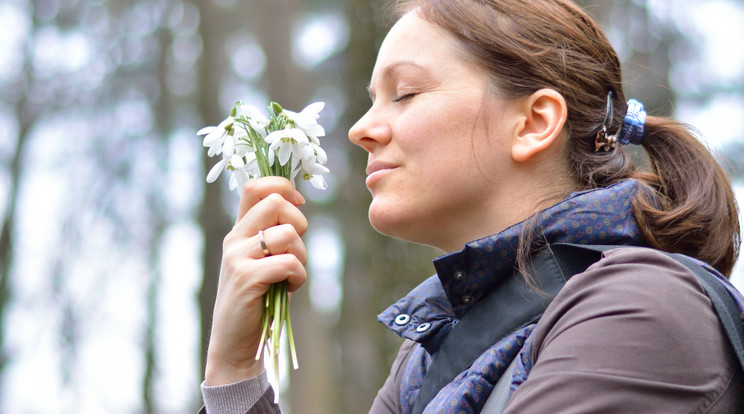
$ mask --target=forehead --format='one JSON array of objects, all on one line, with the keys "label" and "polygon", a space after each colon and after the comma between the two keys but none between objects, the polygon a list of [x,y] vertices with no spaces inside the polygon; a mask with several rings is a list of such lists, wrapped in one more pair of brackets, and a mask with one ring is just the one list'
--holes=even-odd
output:
[{"label": "forehead", "polygon": [[413,11],[403,15],[390,30],[384,40],[380,48],[372,77],[372,84],[377,79],[389,76],[403,66],[412,66],[422,68],[440,68],[445,70],[463,62],[457,54],[457,49],[454,37],[448,32],[440,27],[421,18]]}]

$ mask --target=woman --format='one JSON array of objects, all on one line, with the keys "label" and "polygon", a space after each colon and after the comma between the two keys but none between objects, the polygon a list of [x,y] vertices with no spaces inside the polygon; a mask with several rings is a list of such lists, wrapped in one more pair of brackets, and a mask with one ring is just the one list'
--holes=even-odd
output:
[{"label": "woman", "polygon": [[[574,4],[564,0],[414,0],[398,3],[399,19],[382,42],[369,87],[373,105],[349,132],[349,139],[369,153],[366,184],[373,196],[368,218],[375,229],[389,236],[437,247],[446,253],[434,262],[437,273],[379,316],[380,321],[407,339],[372,407],[371,413],[446,412],[480,412],[507,365],[516,364],[506,376],[512,390],[506,413],[609,412],[742,412],[744,376],[704,290],[686,267],[654,249],[629,247],[606,251],[600,261],[568,281],[537,323],[524,324],[487,348],[472,364],[425,401],[417,401],[432,355],[467,312],[514,277],[534,281],[531,264],[536,252],[557,242],[647,247],[693,256],[728,276],[739,252],[739,222],[730,184],[708,151],[678,123],[646,115],[639,103],[624,100],[618,57],[596,24]],[[297,207],[304,202],[285,179],[265,178],[245,185],[237,225],[226,237],[203,391],[208,412],[277,412],[260,362],[255,362],[263,294],[271,283],[287,280],[291,292],[305,282],[305,251],[301,237],[308,224]],[[637,172],[622,145],[639,143],[647,152],[654,172]],[[525,269],[522,276],[513,276],[513,268]]]}]

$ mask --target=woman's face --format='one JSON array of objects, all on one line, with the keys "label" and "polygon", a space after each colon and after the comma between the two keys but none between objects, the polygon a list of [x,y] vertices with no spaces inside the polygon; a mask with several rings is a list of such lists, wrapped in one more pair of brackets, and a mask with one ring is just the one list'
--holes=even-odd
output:
[{"label": "woman's face", "polygon": [[497,206],[492,202],[499,197],[506,167],[510,164],[509,143],[502,125],[510,106],[490,95],[485,74],[474,65],[463,60],[457,52],[458,45],[450,33],[412,13],[407,13],[393,26],[381,46],[373,72],[369,89],[373,103],[370,109],[349,131],[349,139],[369,152],[366,185],[374,197],[369,209],[369,221],[380,233],[419,243],[432,245],[446,251],[460,249],[463,243],[490,234],[499,229],[489,229],[484,220]]}]

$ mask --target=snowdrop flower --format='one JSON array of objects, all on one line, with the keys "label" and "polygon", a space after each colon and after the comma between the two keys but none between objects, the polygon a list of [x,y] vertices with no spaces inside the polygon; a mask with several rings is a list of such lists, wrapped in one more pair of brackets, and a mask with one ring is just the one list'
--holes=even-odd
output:
[{"label": "snowdrop flower", "polygon": [[216,126],[208,126],[201,129],[197,132],[197,135],[205,135],[203,142],[203,146],[209,148],[208,153],[210,157],[222,153],[222,148],[225,138],[229,135],[233,129],[234,121],[233,117],[229,117]]},{"label": "snowdrop flower", "polygon": [[265,136],[264,132],[270,124],[270,120],[258,110],[258,109],[251,105],[243,104],[242,102],[238,102],[235,106],[236,117],[248,121],[252,129],[258,133],[260,133]]},{"label": "snowdrop flower", "polygon": [[327,184],[325,180],[322,175],[328,173],[329,171],[326,167],[318,163],[314,163],[309,165],[303,164],[302,173],[303,180],[309,181],[311,185],[316,188],[322,190],[327,189]]},{"label": "snowdrop flower", "polygon": [[293,122],[296,127],[301,129],[310,137],[315,137],[315,138],[326,135],[323,127],[316,122],[319,117],[319,112],[324,108],[325,104],[324,102],[316,102],[307,106],[299,113],[287,110],[283,110],[283,114]]},{"label": "snowdrop flower", "polygon": [[297,128],[292,128],[271,132],[265,139],[269,145],[269,151],[273,152],[278,156],[279,164],[285,166],[292,155],[295,166],[302,157],[303,147],[309,143],[308,138],[302,130]]},{"label": "snowdrop flower", "polygon": [[245,163],[242,168],[236,168],[230,178],[229,185],[230,190],[242,189],[246,181],[255,178],[260,177],[260,173],[256,156],[252,151],[245,154]]}]

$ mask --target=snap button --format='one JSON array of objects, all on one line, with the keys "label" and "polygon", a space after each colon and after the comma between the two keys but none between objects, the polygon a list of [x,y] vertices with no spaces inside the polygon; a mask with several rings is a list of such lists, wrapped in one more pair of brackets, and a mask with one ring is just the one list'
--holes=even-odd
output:
[{"label": "snap button", "polygon": [[407,324],[410,320],[410,316],[407,314],[401,314],[397,316],[396,317],[394,321],[397,325],[403,325]]},{"label": "snap button", "polygon": [[465,277],[465,272],[461,271],[463,270],[459,270],[455,272],[454,277],[455,280],[460,281],[464,279]]},{"label": "snap button", "polygon": [[468,304],[472,302],[473,300],[472,296],[468,295],[464,295],[462,298],[462,301],[466,304]]},{"label": "snap button", "polygon": [[427,322],[424,322],[417,326],[416,331],[420,333],[423,332],[427,331],[431,326],[431,324]]}]

